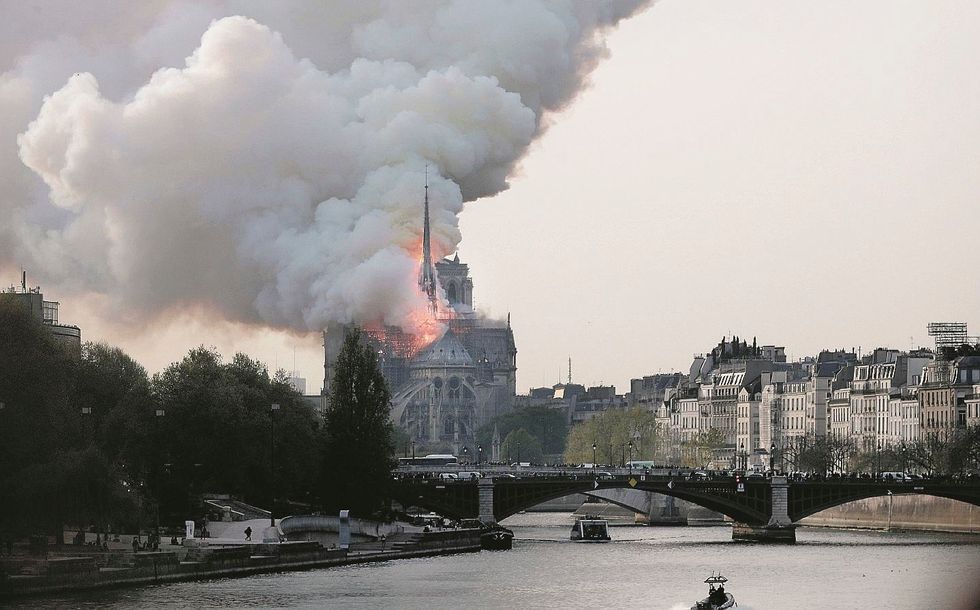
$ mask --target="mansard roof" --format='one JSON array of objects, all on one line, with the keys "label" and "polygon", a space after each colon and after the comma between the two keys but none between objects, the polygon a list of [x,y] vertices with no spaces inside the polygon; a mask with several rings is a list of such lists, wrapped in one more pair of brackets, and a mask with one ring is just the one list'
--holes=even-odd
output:
[{"label": "mansard roof", "polygon": [[973,368],[980,367],[980,356],[961,356],[963,357],[958,357],[955,361],[956,366],[960,368]]},{"label": "mansard roof", "polygon": [[817,365],[814,377],[833,377],[840,370],[844,367],[844,363],[835,361],[833,362],[824,362]]},{"label": "mansard roof", "polygon": [[855,365],[847,365],[840,370],[835,376],[832,385],[832,389],[836,390],[848,387],[854,376]]}]

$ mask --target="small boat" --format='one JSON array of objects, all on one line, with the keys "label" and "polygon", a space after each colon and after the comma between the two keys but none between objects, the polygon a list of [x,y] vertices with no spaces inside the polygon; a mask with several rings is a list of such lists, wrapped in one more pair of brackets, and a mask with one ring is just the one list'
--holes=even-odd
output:
[{"label": "small boat", "polygon": [[720,574],[716,575],[713,574],[703,582],[709,585],[709,593],[708,597],[696,603],[690,610],[725,610],[737,606],[737,604],[732,594],[725,591],[724,584],[729,580]]},{"label": "small boat", "polygon": [[483,526],[480,536],[481,549],[486,550],[510,550],[512,547],[512,542],[514,536],[513,531],[494,523]]},{"label": "small boat", "polygon": [[612,540],[608,533],[608,522],[596,515],[587,515],[583,517],[578,517],[571,530],[570,536],[570,540],[578,542],[604,542]]},{"label": "small boat", "polygon": [[485,523],[477,519],[463,519],[460,523],[460,527],[466,529],[479,529],[480,543],[482,550],[511,550],[514,535],[513,531],[494,522]]}]

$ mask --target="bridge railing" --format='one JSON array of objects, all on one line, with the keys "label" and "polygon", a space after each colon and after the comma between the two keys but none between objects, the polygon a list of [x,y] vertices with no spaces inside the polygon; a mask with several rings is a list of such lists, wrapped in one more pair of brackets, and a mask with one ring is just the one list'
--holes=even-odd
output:
[{"label": "bridge railing", "polygon": [[[439,475],[443,473],[478,472],[482,476],[499,476],[503,475],[524,476],[549,475],[594,477],[615,476],[637,476],[641,475],[686,477],[699,470],[687,468],[671,468],[667,467],[648,469],[621,467],[608,467],[586,468],[571,466],[525,466],[461,464],[440,466],[420,465],[398,466],[393,473],[400,475],[427,474]],[[724,478],[723,474],[707,472],[707,476],[713,478]]]}]

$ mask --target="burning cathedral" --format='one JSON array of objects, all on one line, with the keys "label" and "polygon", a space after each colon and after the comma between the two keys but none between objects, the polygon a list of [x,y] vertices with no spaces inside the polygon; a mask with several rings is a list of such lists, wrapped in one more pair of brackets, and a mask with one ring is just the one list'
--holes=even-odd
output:
[{"label": "burning cathedral", "polygon": [[[428,190],[425,186],[422,255],[418,283],[419,291],[427,297],[429,313],[440,331],[431,336],[417,335],[392,326],[364,327],[362,338],[376,350],[381,368],[391,393],[391,417],[395,425],[407,431],[419,452],[461,452],[464,446],[474,451],[476,430],[491,419],[512,409],[516,392],[516,348],[509,315],[506,322],[491,321],[473,310],[473,285],[467,265],[456,256],[431,262]],[[328,393],[334,365],[349,326],[331,323],[323,333],[324,357],[324,394]],[[446,299],[440,301],[440,290]]]}]

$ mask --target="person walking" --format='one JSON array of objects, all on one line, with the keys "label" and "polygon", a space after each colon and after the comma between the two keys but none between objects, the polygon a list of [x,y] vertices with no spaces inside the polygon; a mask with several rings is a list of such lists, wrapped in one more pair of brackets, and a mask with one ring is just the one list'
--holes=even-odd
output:
[{"label": "person walking", "polygon": [[252,528],[249,526],[244,530],[245,536],[245,540],[247,541],[251,541]]}]

